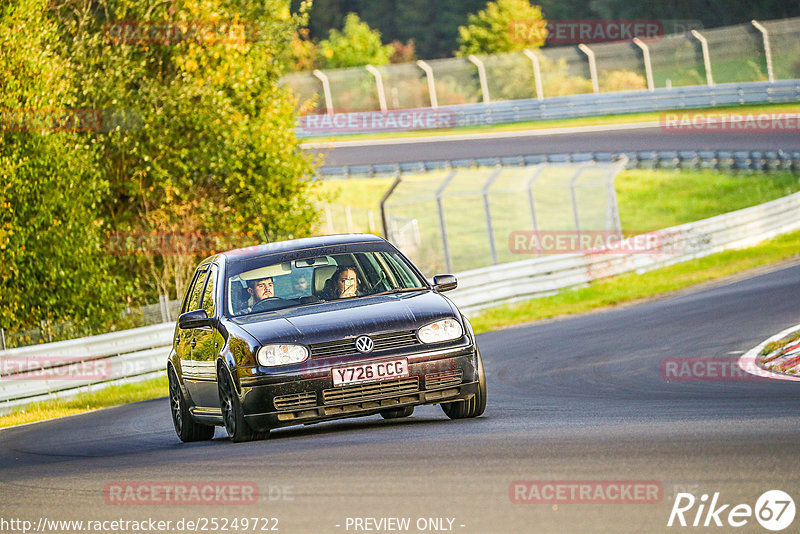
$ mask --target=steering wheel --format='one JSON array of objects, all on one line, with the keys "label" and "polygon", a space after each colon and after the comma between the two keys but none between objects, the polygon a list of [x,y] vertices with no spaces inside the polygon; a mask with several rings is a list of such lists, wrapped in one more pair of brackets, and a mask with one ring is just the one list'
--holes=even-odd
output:
[{"label": "steering wheel", "polygon": [[269,297],[259,301],[252,306],[252,312],[267,311],[279,308],[286,304],[286,300],[279,297]]}]

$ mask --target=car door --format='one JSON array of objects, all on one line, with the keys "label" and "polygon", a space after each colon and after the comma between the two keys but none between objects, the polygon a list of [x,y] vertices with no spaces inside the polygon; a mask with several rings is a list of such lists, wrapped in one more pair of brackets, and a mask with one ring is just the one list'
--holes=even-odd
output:
[{"label": "car door", "polygon": [[[193,359],[193,351],[195,344],[195,329],[182,329],[178,328],[176,344],[176,351],[181,361],[181,367],[183,380],[193,404],[200,405],[199,398],[195,397],[197,390],[195,384],[202,375],[202,370],[198,370]],[[181,311],[183,313],[199,309],[208,274],[209,264],[199,266],[195,274],[192,283]]]},{"label": "car door", "polygon": [[[193,384],[193,397],[198,404],[205,407],[219,407],[219,400],[216,381],[216,361],[221,341],[221,336],[215,327],[207,326],[193,329],[193,338],[191,342],[191,360],[196,373],[196,379]],[[218,267],[212,264],[209,270],[202,296],[198,304],[199,309],[204,309],[209,317],[215,317],[218,313],[218,307],[216,303],[216,291],[218,284]]]}]

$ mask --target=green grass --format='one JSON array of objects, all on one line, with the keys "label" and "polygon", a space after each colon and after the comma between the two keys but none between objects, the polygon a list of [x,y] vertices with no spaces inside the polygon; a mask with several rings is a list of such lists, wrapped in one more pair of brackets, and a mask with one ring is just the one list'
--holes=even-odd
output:
[{"label": "green grass", "polygon": [[95,392],[82,393],[69,400],[52,400],[34,403],[16,409],[11,413],[0,416],[0,428],[49,419],[90,411],[96,409],[167,396],[168,392],[167,378],[164,376],[135,383],[110,386]]},{"label": "green grass", "polygon": [[493,308],[470,319],[476,334],[542,319],[574,314],[654,297],[758,267],[786,260],[800,256],[800,231],[783,235],[750,248],[727,251],[640,274],[630,273],[595,281],[587,287],[576,289],[566,289],[553,296],[535,299],[520,303]]},{"label": "green grass", "polygon": [[494,125],[466,126],[452,129],[418,130],[406,132],[394,132],[363,134],[351,134],[333,135],[325,137],[308,137],[300,141],[311,143],[322,143],[330,141],[363,140],[405,138],[424,136],[441,136],[480,133],[511,132],[541,129],[623,124],[641,122],[658,122],[662,114],[674,111],[685,113],[703,113],[707,112],[722,113],[728,112],[743,113],[754,113],[765,112],[769,113],[790,112],[797,112],[800,103],[790,103],[767,104],[674,110],[618,115],[603,115],[597,116],[508,123]]},{"label": "green grass", "polygon": [[765,174],[755,173],[725,174],[714,170],[691,171],[644,170],[633,169],[622,171],[615,180],[621,223],[624,231],[650,231],[695,221],[780,198],[800,190],[800,177],[789,172]]}]

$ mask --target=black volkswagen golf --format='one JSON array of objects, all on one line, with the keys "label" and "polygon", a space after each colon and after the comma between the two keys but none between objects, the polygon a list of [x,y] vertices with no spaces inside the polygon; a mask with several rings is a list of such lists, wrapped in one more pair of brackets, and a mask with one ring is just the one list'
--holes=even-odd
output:
[{"label": "black volkswagen golf", "polygon": [[413,264],[390,243],[374,235],[338,235],[279,242],[221,253],[200,262],[184,299],[167,366],[173,423],[182,441],[211,440],[216,425],[225,427],[231,440],[239,442],[268,437],[270,429],[349,417],[379,414],[385,418],[409,417],[417,405],[438,403],[451,419],[477,417],[485,411],[487,392],[481,357],[469,322],[442,292],[455,288],[457,283],[453,275],[436,275],[431,285]]}]

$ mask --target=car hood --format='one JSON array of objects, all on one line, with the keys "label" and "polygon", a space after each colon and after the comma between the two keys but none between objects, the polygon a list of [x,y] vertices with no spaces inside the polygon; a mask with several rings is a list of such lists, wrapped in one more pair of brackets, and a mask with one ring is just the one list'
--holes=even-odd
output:
[{"label": "car hood", "polygon": [[447,298],[433,291],[420,291],[419,293],[373,296],[322,303],[239,318],[236,323],[261,343],[277,342],[310,344],[346,338],[364,334],[374,334],[405,330],[413,330],[444,317],[455,317],[460,321],[459,313]]}]

